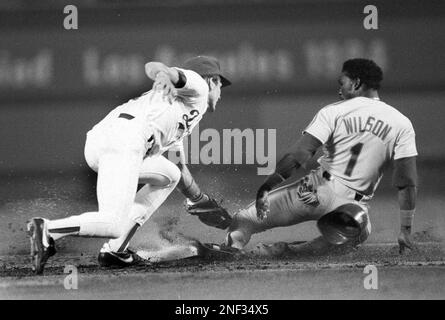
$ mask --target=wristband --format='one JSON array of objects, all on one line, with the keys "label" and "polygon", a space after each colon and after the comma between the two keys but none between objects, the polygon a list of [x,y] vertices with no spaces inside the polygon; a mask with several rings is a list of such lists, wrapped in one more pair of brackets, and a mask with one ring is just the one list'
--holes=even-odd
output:
[{"label": "wristband", "polygon": [[415,212],[415,209],[411,210],[400,210],[400,222],[401,226],[406,227],[411,227],[412,225],[413,220]]},{"label": "wristband", "polygon": [[199,187],[195,181],[192,176],[189,186],[186,186],[184,181],[184,186],[178,185],[178,187],[185,197],[195,202],[195,201],[199,201],[202,197],[202,193]]}]

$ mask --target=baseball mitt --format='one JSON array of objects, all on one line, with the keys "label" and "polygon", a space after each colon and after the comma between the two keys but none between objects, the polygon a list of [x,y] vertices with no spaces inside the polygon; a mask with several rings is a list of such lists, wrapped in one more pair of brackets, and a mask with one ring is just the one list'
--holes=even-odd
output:
[{"label": "baseball mitt", "polygon": [[198,217],[200,221],[209,226],[225,230],[231,223],[232,219],[227,210],[219,205],[216,200],[212,198],[205,193],[202,198],[198,202],[193,202],[187,199],[185,204],[186,210],[189,214],[194,215]]}]

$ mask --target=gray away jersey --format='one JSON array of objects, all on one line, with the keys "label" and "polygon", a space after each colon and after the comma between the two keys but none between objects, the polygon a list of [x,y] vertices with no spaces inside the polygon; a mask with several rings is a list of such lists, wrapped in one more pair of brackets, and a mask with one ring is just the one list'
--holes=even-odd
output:
[{"label": "gray away jersey", "polygon": [[394,108],[379,100],[362,97],[358,97],[328,105],[320,110],[309,125],[304,131],[314,136],[322,142],[324,155],[318,161],[322,167],[337,179],[349,187],[371,197],[379,183],[385,168],[391,160],[415,156],[417,155],[414,130],[410,120]]}]

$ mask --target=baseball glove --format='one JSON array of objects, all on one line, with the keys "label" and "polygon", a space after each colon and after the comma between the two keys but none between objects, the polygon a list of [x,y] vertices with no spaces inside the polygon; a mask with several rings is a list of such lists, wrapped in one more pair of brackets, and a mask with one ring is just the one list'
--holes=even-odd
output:
[{"label": "baseball glove", "polygon": [[198,217],[200,221],[209,226],[225,230],[231,223],[232,219],[226,209],[222,207],[212,198],[205,193],[202,198],[198,202],[193,202],[187,199],[185,204],[186,210],[189,214],[194,215]]}]

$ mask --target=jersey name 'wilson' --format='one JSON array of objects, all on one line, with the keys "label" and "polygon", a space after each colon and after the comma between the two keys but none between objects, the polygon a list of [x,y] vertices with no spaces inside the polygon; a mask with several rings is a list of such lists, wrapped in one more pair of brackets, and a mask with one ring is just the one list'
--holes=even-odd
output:
[{"label": "jersey name 'wilson'", "polygon": [[369,116],[366,121],[363,121],[362,117],[351,117],[343,119],[343,122],[345,126],[347,134],[350,134],[362,132],[369,132],[373,134],[382,140],[385,139],[392,128],[387,124],[386,124],[381,120],[374,118],[376,117]]}]

